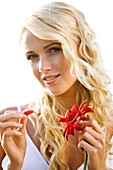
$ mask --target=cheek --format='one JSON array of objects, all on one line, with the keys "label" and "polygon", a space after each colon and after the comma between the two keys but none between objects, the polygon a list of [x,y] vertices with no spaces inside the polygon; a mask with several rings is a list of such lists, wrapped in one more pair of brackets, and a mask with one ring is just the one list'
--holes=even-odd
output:
[{"label": "cheek", "polygon": [[44,87],[44,83],[41,79],[41,75],[39,71],[38,64],[36,63],[32,63],[31,65],[32,71],[35,77],[42,86]]},{"label": "cheek", "polygon": [[32,71],[35,77],[39,80],[40,79],[40,75],[38,67],[39,66],[35,63],[31,63],[31,65]]}]

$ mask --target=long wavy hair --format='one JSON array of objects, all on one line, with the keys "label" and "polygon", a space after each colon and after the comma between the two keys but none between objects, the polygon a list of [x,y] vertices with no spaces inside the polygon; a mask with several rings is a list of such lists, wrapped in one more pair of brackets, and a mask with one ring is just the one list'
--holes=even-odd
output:
[{"label": "long wavy hair", "polygon": [[[79,85],[76,96],[76,101],[77,99],[80,107],[82,102],[86,101],[91,105],[94,110],[94,114],[88,115],[90,119],[95,119],[103,129],[106,133],[105,156],[105,160],[110,150],[111,146],[110,140],[107,135],[107,130],[108,122],[112,122],[111,114],[113,110],[112,96],[109,89],[110,80],[103,67],[102,60],[100,53],[99,48],[95,41],[95,35],[94,33],[87,23],[83,14],[72,6],[63,2],[53,2],[43,5],[39,10],[35,12],[26,19],[24,27],[22,31],[21,38],[23,33],[26,28],[32,32],[36,36],[41,39],[48,40],[53,40],[60,42],[62,47],[63,52],[66,59],[70,61],[72,66],[70,71],[72,71],[74,65],[75,66],[75,70]],[[58,121],[60,117],[64,116],[66,110],[61,105],[55,98],[55,97],[47,93],[46,91],[42,91],[37,105],[37,112],[34,116],[37,123],[34,125],[40,136],[41,144],[41,152],[43,156],[49,164],[49,169],[69,169],[68,165],[63,162],[63,157],[67,140],[63,137],[61,125]],[[79,58],[74,55],[74,51],[70,41],[70,37],[76,43],[78,47]]]}]

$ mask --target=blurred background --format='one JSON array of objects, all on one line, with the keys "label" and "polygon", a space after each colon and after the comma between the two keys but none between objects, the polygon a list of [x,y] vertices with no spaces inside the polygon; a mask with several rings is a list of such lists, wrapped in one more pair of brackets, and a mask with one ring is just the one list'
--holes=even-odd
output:
[{"label": "blurred background", "polygon": [[[5,0],[0,2],[0,109],[6,107],[25,104],[31,102],[36,99],[38,91],[40,87],[37,80],[32,76],[32,72],[30,68],[30,65],[23,54],[19,43],[19,39],[21,28],[25,18],[34,10],[44,3],[50,0],[18,0],[20,1],[14,0]],[[113,51],[112,53],[113,47],[113,9],[112,11],[113,4],[113,0],[74,0],[65,0],[63,1],[74,5],[78,9],[84,13],[87,21],[96,34],[96,40],[100,47],[100,50],[102,55],[105,68],[109,75],[113,83]],[[113,94],[113,84],[111,84],[110,89]]]}]

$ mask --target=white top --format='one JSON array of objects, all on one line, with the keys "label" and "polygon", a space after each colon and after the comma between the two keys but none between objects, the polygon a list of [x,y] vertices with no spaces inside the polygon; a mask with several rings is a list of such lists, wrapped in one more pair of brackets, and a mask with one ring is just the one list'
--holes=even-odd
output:
[{"label": "white top", "polygon": [[[27,133],[26,134],[27,143],[26,154],[24,160],[23,165],[21,170],[39,170],[37,169],[42,170],[46,170],[48,169],[48,165],[47,163],[37,148]],[[6,170],[7,168],[8,158],[6,155],[2,162],[2,166],[3,170]],[[83,165],[79,167],[78,170],[83,170]]]},{"label": "white top", "polygon": [[[37,169],[42,170],[47,170],[48,166],[47,162],[45,160],[35,145],[27,133],[27,130],[26,133],[27,145],[26,152],[22,168],[21,170],[39,170]],[[3,170],[7,170],[8,158],[6,155],[2,162],[2,166]],[[21,112],[21,107],[19,106],[17,106],[17,110]]]},{"label": "white top", "polygon": [[[24,160],[23,165],[21,170],[38,170],[36,169],[43,170],[47,170],[48,166],[47,162],[45,160],[39,151],[36,147],[31,139],[27,133],[26,134],[27,143],[26,154]],[[6,155],[4,159],[2,162],[2,164],[3,170],[6,170],[7,168],[6,169],[8,161],[8,157]]]},{"label": "white top", "polygon": [[[24,159],[23,166],[21,170],[38,170],[36,169],[42,170],[46,170],[48,169],[48,165],[47,163],[37,148],[27,133],[26,131],[26,133],[27,145],[25,158]],[[2,162],[2,166],[3,170],[6,170],[7,168],[8,158],[6,155],[4,159]],[[107,161],[107,165],[109,165],[109,167],[113,169],[113,160],[113,156],[109,157],[112,158],[112,159],[111,161],[108,157]],[[79,170],[83,170],[84,165],[85,164],[81,165],[78,169]],[[112,136],[112,140],[113,142],[113,138]],[[88,170],[88,168],[86,169]]]},{"label": "white top", "polygon": [[[46,170],[48,169],[48,165],[47,163],[37,148],[27,133],[26,131],[26,133],[27,145],[25,158],[24,159],[23,165],[21,170]],[[3,170],[7,170],[8,157],[6,155],[2,162],[2,166]],[[107,163],[111,169],[112,167],[113,169],[113,160],[112,161],[108,159],[107,158]],[[84,164],[83,164],[77,169],[79,170],[83,170]],[[19,111],[22,111],[20,110],[22,109],[18,108]],[[113,136],[112,138],[112,143],[113,141]],[[112,153],[113,151],[113,146],[112,148]],[[113,159],[113,156],[111,157],[109,157]],[[87,168],[86,168],[87,170],[89,169]]]}]

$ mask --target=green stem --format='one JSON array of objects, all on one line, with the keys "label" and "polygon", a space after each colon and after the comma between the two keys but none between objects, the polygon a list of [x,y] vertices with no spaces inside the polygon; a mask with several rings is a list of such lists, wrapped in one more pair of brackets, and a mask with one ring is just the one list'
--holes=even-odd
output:
[{"label": "green stem", "polygon": [[84,170],[86,170],[87,160],[87,151],[85,151],[84,162]]}]

